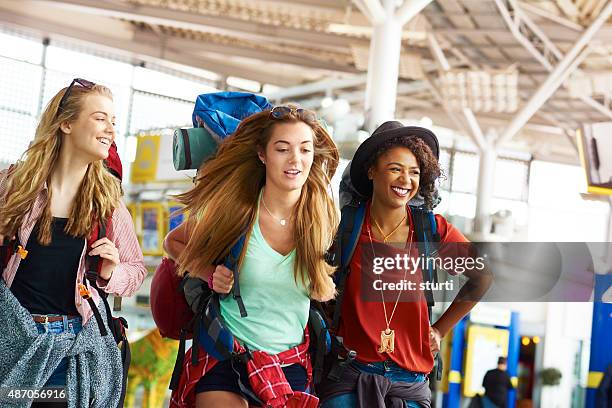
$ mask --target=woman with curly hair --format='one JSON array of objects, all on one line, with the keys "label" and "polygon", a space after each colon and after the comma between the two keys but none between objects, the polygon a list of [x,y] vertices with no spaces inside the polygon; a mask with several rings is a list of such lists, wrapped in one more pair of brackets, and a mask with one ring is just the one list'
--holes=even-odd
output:
[{"label": "woman with curly hair", "polygon": [[167,236],[164,244],[168,254],[178,262],[179,273],[201,278],[218,294],[228,294],[233,286],[234,272],[221,265],[234,244],[245,234],[245,243],[238,261],[240,293],[248,314],[242,318],[236,299],[229,296],[220,301],[220,311],[228,327],[240,345],[249,349],[253,357],[246,363],[233,360],[217,361],[201,350],[199,364],[191,364],[190,349],[186,358],[180,384],[173,393],[171,407],[241,407],[261,403],[267,406],[286,406],[294,398],[309,406],[317,406],[317,399],[305,394],[311,375],[306,329],[311,299],[325,301],[334,297],[333,268],[325,262],[324,256],[333,239],[338,223],[337,211],[328,189],[339,160],[336,146],[313,112],[292,106],[277,106],[244,119],[233,134],[222,143],[216,156],[199,169],[195,187],[179,197],[190,217]]},{"label": "woman with curly hair", "polygon": [[[441,338],[475,305],[475,293],[486,290],[487,284],[483,275],[466,271],[469,282],[445,313],[430,326],[427,302],[419,290],[416,296],[402,297],[402,290],[378,290],[369,283],[394,276],[419,280],[422,274],[414,271],[406,275],[407,266],[397,268],[400,274],[386,276],[365,265],[373,265],[376,257],[393,257],[397,254],[406,254],[411,257],[418,257],[417,241],[411,200],[419,200],[421,209],[430,210],[437,204],[436,181],[442,174],[438,163],[439,147],[437,138],[430,130],[419,127],[405,127],[397,121],[383,123],[357,150],[350,166],[350,180],[354,188],[365,200],[365,215],[362,226],[355,225],[360,231],[356,247],[350,261],[349,270],[340,299],[340,319],[337,332],[347,350],[356,351],[356,359],[344,370],[339,382],[328,381],[318,388],[325,408],[368,406],[386,406],[429,407],[431,403],[427,375],[432,371],[435,353],[439,351]],[[435,215],[440,243],[467,242],[466,238],[440,215]],[[470,299],[463,299],[468,291]]]}]

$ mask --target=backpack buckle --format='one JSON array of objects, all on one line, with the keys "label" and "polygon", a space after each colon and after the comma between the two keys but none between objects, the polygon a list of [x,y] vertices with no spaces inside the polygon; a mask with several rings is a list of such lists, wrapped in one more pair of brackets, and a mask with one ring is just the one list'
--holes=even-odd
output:
[{"label": "backpack buckle", "polygon": [[81,282],[78,286],[79,290],[79,293],[82,298],[87,299],[91,298],[91,293],[87,287],[83,284]]},{"label": "backpack buckle", "polygon": [[28,254],[28,250],[25,249],[22,245],[18,245],[16,251],[19,256],[22,260],[26,258]]},{"label": "backpack buckle", "polygon": [[246,364],[247,362],[253,358],[252,352],[251,351],[245,343],[244,347],[245,351],[240,353],[234,353],[233,358],[237,362]]}]

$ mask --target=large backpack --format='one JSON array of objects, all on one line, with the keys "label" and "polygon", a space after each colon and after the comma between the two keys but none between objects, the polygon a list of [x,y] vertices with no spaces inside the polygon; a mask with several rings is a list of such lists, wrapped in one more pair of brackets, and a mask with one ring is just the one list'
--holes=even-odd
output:
[{"label": "large backpack", "polygon": [[[338,295],[327,310],[331,318],[331,329],[336,331],[339,327],[346,280],[350,272],[350,262],[358,242],[365,217],[366,209],[366,198],[361,196],[352,186],[350,179],[350,162],[344,171],[340,187],[341,219],[332,249],[328,255],[329,262],[338,268],[334,276]],[[426,258],[430,257],[436,250],[437,245],[440,241],[435,216],[432,211],[425,208],[422,198],[418,196],[409,203],[413,220],[417,241],[418,250],[421,257]],[[340,380],[341,373],[346,364],[356,358],[357,354],[351,350],[347,350],[337,336],[333,336],[332,362],[328,378],[336,381]],[[426,262],[426,268],[422,268],[422,282],[437,282],[437,275],[430,262]],[[424,293],[428,308],[428,313],[430,324],[432,323],[432,309],[435,303],[432,291],[428,285]],[[442,360],[438,352],[434,369],[437,381],[441,379],[442,369]],[[345,359],[338,358],[341,354]]]}]

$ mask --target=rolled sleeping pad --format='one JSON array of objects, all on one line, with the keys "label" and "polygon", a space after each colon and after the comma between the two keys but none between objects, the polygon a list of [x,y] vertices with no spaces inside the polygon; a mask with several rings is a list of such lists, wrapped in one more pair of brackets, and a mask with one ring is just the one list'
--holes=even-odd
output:
[{"label": "rolled sleeping pad", "polygon": [[202,163],[216,153],[219,143],[217,138],[204,128],[175,129],[173,137],[173,161],[175,170],[179,170],[198,169]]}]

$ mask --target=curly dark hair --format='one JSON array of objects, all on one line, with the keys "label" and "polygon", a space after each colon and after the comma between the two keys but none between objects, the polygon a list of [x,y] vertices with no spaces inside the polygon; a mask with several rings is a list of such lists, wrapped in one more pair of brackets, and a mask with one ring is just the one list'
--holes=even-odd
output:
[{"label": "curly dark hair", "polygon": [[379,157],[391,149],[399,146],[408,148],[415,156],[420,168],[420,180],[418,193],[420,193],[424,199],[426,208],[432,210],[436,202],[436,180],[443,175],[440,167],[438,161],[427,144],[422,140],[415,136],[406,136],[404,135],[391,138],[383,143],[380,147],[369,159],[365,164],[366,171],[375,166]]}]

